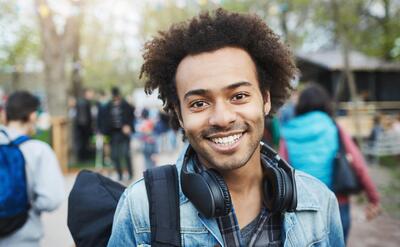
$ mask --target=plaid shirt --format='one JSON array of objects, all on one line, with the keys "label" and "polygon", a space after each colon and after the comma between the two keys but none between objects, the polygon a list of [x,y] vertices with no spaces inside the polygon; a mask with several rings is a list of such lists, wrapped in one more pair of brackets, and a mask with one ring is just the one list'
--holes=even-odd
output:
[{"label": "plaid shirt", "polygon": [[[268,246],[273,247],[282,246],[281,232],[282,220],[282,215],[279,213],[273,214],[269,214],[266,208],[263,208],[259,217],[256,229],[255,229],[251,238],[247,246],[251,247],[254,246]],[[216,218],[224,241],[224,245],[228,247],[241,247],[246,245],[242,242],[240,230],[234,210],[226,216]]]},{"label": "plaid shirt", "polygon": [[[282,228],[282,214],[280,213],[270,214],[266,208],[263,208],[260,215],[258,220],[257,225],[247,246],[251,247],[264,246],[275,247],[282,246],[281,232]],[[233,207],[232,210],[227,216],[219,217],[217,219],[218,225],[224,241],[224,245],[228,247],[240,247],[245,246],[246,243],[243,243],[241,236],[240,228],[238,224],[236,216]],[[273,161],[267,157],[263,157],[262,162],[273,163]]]}]

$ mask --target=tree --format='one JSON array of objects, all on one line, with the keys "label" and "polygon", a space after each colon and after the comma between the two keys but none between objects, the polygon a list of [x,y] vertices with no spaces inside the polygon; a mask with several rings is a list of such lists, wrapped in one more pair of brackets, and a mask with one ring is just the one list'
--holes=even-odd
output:
[{"label": "tree", "polygon": [[30,26],[20,22],[18,18],[18,9],[15,3],[4,1],[0,1],[0,14],[1,18],[0,29],[5,30],[0,38],[0,66],[4,72],[11,72],[11,90],[13,91],[22,89],[22,85],[20,83],[20,78],[21,74],[24,70],[27,61],[31,58],[36,58],[38,54],[38,47],[39,47],[36,30]]},{"label": "tree", "polygon": [[39,19],[40,33],[42,43],[42,57],[44,65],[45,81],[49,112],[54,116],[66,116],[67,110],[67,101],[68,83],[66,75],[66,63],[68,56],[71,52],[74,36],[79,28],[77,24],[77,16],[81,10],[81,5],[79,1],[70,1],[74,8],[72,15],[68,16],[62,29],[64,31],[58,31],[53,18],[54,14],[50,8],[46,0],[35,0],[35,8]]},{"label": "tree", "polygon": [[[338,34],[348,41],[350,48],[354,48],[368,55],[388,60],[392,60],[397,58],[391,52],[395,47],[395,40],[400,37],[400,22],[398,17],[400,14],[400,2],[395,0],[354,0],[350,1],[338,0],[331,1],[323,0],[319,4],[315,4],[314,10],[313,21],[318,28],[324,29],[327,33],[332,35],[332,44],[340,44],[340,42]],[[339,9],[340,15],[337,20],[342,28],[338,28],[332,15],[334,6]]]},{"label": "tree", "polygon": [[[380,57],[389,60],[393,60],[397,58],[391,52],[395,45],[396,39],[400,37],[400,22],[399,18],[400,14],[400,2],[395,0],[371,0],[366,2],[366,4],[360,8],[359,12],[366,20],[367,24],[361,31],[360,39],[356,39],[356,44],[361,46],[366,53]],[[372,9],[381,7],[383,13],[374,13]],[[366,38],[371,38],[370,42],[365,43]],[[370,31],[374,29],[374,33]]]}]

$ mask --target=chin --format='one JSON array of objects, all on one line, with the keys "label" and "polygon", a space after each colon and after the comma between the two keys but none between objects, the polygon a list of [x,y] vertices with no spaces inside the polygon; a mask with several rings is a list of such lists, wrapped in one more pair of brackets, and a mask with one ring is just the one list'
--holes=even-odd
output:
[{"label": "chin", "polygon": [[222,155],[218,153],[211,152],[205,153],[201,153],[202,159],[206,162],[208,167],[211,168],[221,171],[230,171],[238,169],[246,165],[249,160],[250,160],[252,156],[252,152],[251,154],[242,154],[242,152],[238,151],[236,153],[228,155]]},{"label": "chin", "polygon": [[230,162],[222,163],[216,163],[212,164],[212,168],[213,168],[219,171],[232,171],[240,168],[246,165],[247,162],[243,162],[229,161]]}]

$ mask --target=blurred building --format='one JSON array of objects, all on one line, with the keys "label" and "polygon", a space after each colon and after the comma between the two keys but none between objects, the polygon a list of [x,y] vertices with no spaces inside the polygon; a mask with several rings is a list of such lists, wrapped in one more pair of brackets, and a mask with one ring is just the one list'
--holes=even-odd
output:
[{"label": "blurred building", "polygon": [[[350,66],[354,74],[357,90],[360,100],[368,102],[375,102],[385,108],[385,104],[389,108],[394,108],[400,111],[400,63],[392,63],[365,55],[356,51],[351,51],[349,55],[349,60]],[[301,81],[314,81],[324,86],[329,91],[332,96],[336,96],[338,88],[339,82],[344,79],[344,60],[341,51],[338,49],[304,53],[300,52],[296,54],[297,62],[299,68],[301,72]],[[350,97],[349,90],[346,86],[338,96],[339,101],[349,101]]]}]

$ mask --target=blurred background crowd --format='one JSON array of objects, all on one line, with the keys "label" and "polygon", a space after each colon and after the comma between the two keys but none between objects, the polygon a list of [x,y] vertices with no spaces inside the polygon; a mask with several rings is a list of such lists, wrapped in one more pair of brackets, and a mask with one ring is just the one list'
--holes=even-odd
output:
[{"label": "blurred background crowd", "polygon": [[[144,169],[157,165],[173,162],[183,144],[181,130],[169,126],[169,118],[162,110],[162,102],[157,99],[157,92],[150,96],[144,95],[143,80],[139,79],[141,62],[141,47],[148,38],[177,21],[182,21],[204,10],[221,7],[234,11],[255,13],[262,17],[292,49],[300,74],[292,83],[294,90],[291,97],[275,116],[266,116],[264,141],[278,149],[285,145],[289,152],[289,159],[294,161],[296,157],[290,157],[290,145],[294,145],[291,129],[295,129],[296,135],[310,127],[296,110],[301,93],[311,85],[317,85],[325,91],[330,105],[329,111],[325,109],[316,109],[329,115],[354,141],[367,162],[370,176],[377,186],[383,213],[369,228],[362,223],[364,218],[353,209],[353,231],[350,235],[349,246],[376,246],[378,239],[386,239],[395,246],[400,242],[400,237],[396,230],[400,225],[400,92],[400,1],[396,0],[188,0],[111,1],[90,0],[0,0],[0,112],[4,108],[8,95],[22,89],[30,91],[40,99],[41,105],[38,115],[36,138],[51,144],[56,153],[69,189],[78,170],[85,168],[94,169],[126,184],[140,177]],[[66,205],[44,220],[47,231],[43,246],[54,246],[52,240],[65,239],[66,246],[73,246],[67,228],[60,227],[60,220],[65,223]],[[352,199],[357,202],[366,201],[362,195]]]}]

